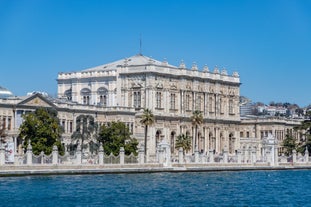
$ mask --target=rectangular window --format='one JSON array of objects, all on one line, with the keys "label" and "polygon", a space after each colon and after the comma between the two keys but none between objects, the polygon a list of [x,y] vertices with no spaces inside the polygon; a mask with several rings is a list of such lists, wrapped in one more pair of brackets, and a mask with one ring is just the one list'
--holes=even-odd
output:
[{"label": "rectangular window", "polygon": [[71,120],[69,124],[70,127],[69,130],[71,134],[73,131],[73,122]]},{"label": "rectangular window", "polygon": [[138,92],[134,92],[134,107],[136,108],[140,108],[141,106],[141,92],[137,91]]},{"label": "rectangular window", "polygon": [[2,124],[3,129],[6,129],[6,118],[5,117],[1,120],[3,121]]},{"label": "rectangular window", "polygon": [[224,113],[224,107],[223,100],[221,97],[219,100],[219,106],[221,115],[222,114]]},{"label": "rectangular window", "polygon": [[176,95],[177,94],[171,93],[170,100],[170,109],[175,110]]},{"label": "rectangular window", "polygon": [[90,97],[88,96],[83,96],[83,104],[88,105],[90,104]]},{"label": "rectangular window", "polygon": [[233,104],[234,106],[233,101],[231,98],[229,101],[229,114],[234,114],[234,107]]},{"label": "rectangular window", "polygon": [[11,122],[11,117],[8,117],[8,130],[11,130],[11,125],[12,127]]},{"label": "rectangular window", "polygon": [[211,96],[209,99],[209,111],[211,114],[214,110],[213,109],[213,99]]},{"label": "rectangular window", "polygon": [[62,120],[61,125],[63,128],[64,132],[66,132],[66,129],[65,126],[66,128],[65,124],[66,120]]},{"label": "rectangular window", "polygon": [[107,105],[107,96],[105,95],[101,95],[100,97],[100,101],[101,105],[103,105],[105,108]]},{"label": "rectangular window", "polygon": [[201,96],[197,96],[196,103],[196,110],[202,111],[201,110],[201,103],[202,101]]},{"label": "rectangular window", "polygon": [[185,102],[186,106],[186,110],[190,110],[190,95],[188,94],[186,94],[186,102],[185,100],[186,104]]},{"label": "rectangular window", "polygon": [[161,92],[156,92],[156,108],[161,108]]}]

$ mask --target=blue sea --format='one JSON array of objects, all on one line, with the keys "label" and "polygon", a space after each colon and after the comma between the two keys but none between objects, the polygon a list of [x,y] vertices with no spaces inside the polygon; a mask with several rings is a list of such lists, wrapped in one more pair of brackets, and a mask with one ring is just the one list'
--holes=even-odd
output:
[{"label": "blue sea", "polygon": [[230,172],[200,172],[178,173],[157,173],[135,174],[67,175],[35,176],[13,177],[0,177],[0,206],[38,206],[42,207],[55,206],[172,206],[311,206],[311,171],[307,170],[290,170],[288,171],[252,171]]}]

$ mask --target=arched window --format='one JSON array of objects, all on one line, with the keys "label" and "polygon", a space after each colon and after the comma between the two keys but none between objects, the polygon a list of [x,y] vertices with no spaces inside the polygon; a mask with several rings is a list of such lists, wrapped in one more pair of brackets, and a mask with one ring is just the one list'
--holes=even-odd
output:
[{"label": "arched window", "polygon": [[66,90],[64,94],[66,98],[66,99],[71,101],[72,99],[72,89],[71,88],[67,90]]},{"label": "arched window", "polygon": [[107,103],[108,97],[108,90],[106,88],[102,87],[97,90],[97,94],[99,95],[99,104],[105,107],[109,104]]},{"label": "arched window", "polygon": [[87,88],[83,88],[80,92],[80,93],[82,97],[82,103],[86,105],[89,105],[90,104],[91,90]]}]

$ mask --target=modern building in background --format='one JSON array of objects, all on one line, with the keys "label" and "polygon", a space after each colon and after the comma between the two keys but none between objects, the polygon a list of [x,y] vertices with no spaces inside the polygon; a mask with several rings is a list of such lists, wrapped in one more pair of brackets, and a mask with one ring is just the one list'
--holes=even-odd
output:
[{"label": "modern building in background", "polygon": [[243,117],[249,115],[253,115],[253,108],[254,108],[253,104],[250,99],[247,98],[243,96],[241,96],[240,99],[240,116]]},{"label": "modern building in background", "polygon": [[[68,146],[74,142],[71,138],[72,133],[76,130],[76,120],[79,115],[84,114],[91,115],[100,126],[113,121],[122,121],[129,127],[133,137],[137,138],[142,146],[144,138],[144,126],[139,123],[144,108],[149,108],[155,116],[155,123],[148,129],[148,154],[150,158],[155,157],[157,148],[160,142],[164,141],[170,144],[172,155],[179,152],[175,147],[175,141],[178,135],[187,134],[192,137],[192,149],[189,153],[194,153],[195,125],[194,127],[191,120],[192,113],[196,110],[202,111],[204,120],[198,129],[198,148],[201,153],[206,153],[212,150],[216,153],[221,153],[225,150],[234,155],[238,150],[248,153],[255,148],[258,154],[262,148],[261,139],[269,133],[273,134],[281,141],[293,126],[297,126],[301,122],[276,119],[265,120],[256,118],[241,121],[240,112],[240,79],[238,73],[234,72],[230,75],[224,70],[216,68],[212,71],[206,66],[200,70],[195,63],[188,69],[183,61],[177,66],[170,65],[167,61],[159,61],[139,54],[134,56],[106,64],[76,72],[60,72],[57,77],[58,97],[54,98],[36,92],[25,97],[5,97],[0,99],[0,117],[8,133],[7,140],[11,140],[15,143],[17,152],[22,154],[21,145],[22,139],[18,137],[18,130],[22,121],[22,114],[32,111],[39,107],[51,107],[57,110],[60,122],[64,129],[62,140],[64,145]],[[89,141],[96,142],[95,138],[90,137]]]}]

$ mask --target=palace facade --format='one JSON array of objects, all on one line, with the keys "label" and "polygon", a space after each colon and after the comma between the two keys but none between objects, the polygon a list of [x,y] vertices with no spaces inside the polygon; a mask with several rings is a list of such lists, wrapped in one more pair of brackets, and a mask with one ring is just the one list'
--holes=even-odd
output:
[{"label": "palace facade", "polygon": [[196,110],[201,111],[204,119],[198,130],[198,148],[201,153],[206,153],[212,149],[216,154],[226,150],[232,155],[239,150],[247,151],[251,148],[260,153],[261,147],[261,140],[269,133],[273,134],[280,142],[291,129],[300,123],[299,121],[255,119],[241,120],[239,111],[240,81],[238,73],[234,72],[230,75],[224,70],[214,69],[210,71],[206,65],[201,71],[195,63],[189,69],[182,61],[179,66],[170,65],[166,60],[162,62],[140,54],[134,56],[92,68],[76,72],[59,73],[57,78],[58,98],[53,98],[37,93],[24,97],[13,97],[0,99],[0,116],[8,133],[8,138],[14,141],[17,150],[20,143],[18,136],[18,129],[22,121],[22,114],[41,106],[55,108],[58,112],[59,119],[65,131],[62,140],[65,146],[72,143],[71,135],[75,130],[75,122],[77,117],[82,114],[92,115],[97,123],[101,125],[114,121],[120,121],[126,123],[135,138],[143,145],[144,135],[144,127],[139,123],[144,108],[151,109],[155,117],[155,123],[148,129],[148,154],[150,158],[156,156],[156,150],[159,143],[164,140],[170,144],[172,153],[177,154],[178,150],[175,149],[175,141],[177,136],[184,133],[192,137],[192,154],[195,149],[195,128],[192,124],[191,119],[192,113]]}]

